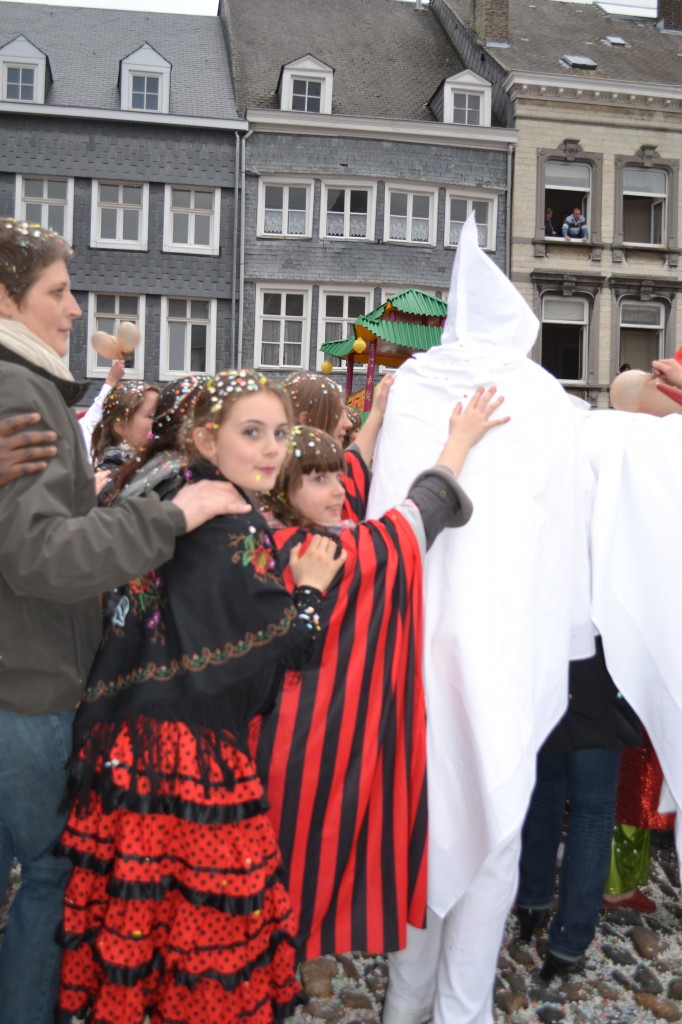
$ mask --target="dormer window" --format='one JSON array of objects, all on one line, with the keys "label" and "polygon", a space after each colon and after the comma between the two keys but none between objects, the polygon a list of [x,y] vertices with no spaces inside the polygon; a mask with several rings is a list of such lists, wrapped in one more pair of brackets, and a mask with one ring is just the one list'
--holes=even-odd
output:
[{"label": "dormer window", "polygon": [[430,100],[428,105],[437,119],[451,124],[474,127],[489,127],[491,123],[491,84],[485,79],[471,71],[464,71],[443,81]]},{"label": "dormer window", "polygon": [[23,36],[19,36],[0,49],[1,85],[2,90],[1,97],[5,102],[34,103],[44,104],[45,100],[45,84],[48,71],[47,56]]},{"label": "dormer window", "polygon": [[121,61],[119,84],[122,109],[139,112],[166,113],[170,112],[170,84],[171,64],[149,44],[146,43]]},{"label": "dormer window", "polygon": [[334,69],[311,55],[307,55],[282,67],[278,89],[280,100],[280,109],[299,112],[329,114],[332,110],[332,90]]}]

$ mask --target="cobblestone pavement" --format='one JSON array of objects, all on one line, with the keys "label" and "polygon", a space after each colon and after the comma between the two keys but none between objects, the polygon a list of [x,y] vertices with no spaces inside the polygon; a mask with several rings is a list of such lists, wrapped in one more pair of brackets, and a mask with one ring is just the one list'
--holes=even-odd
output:
[{"label": "cobblestone pavement", "polygon": [[[626,908],[604,912],[583,972],[545,986],[538,978],[544,936],[529,944],[518,942],[513,915],[509,919],[498,965],[494,998],[496,1024],[531,1024],[535,1022],[575,1024],[652,1024],[657,1021],[682,1021],[682,903],[677,859],[673,845],[664,845],[654,851],[651,866],[651,880],[646,892],[658,903],[656,913],[647,916]],[[386,958],[354,953],[319,958],[302,965],[302,978],[309,1000],[287,1024],[379,1024],[387,979]],[[8,892],[0,910],[0,931],[4,928],[10,899],[19,885],[19,869],[14,867]]]},{"label": "cobblestone pavement", "polygon": [[[653,852],[650,883],[645,890],[657,903],[656,913],[647,916],[631,909],[618,909],[602,913],[597,934],[589,951],[584,972],[544,985],[537,975],[542,961],[543,935],[529,945],[518,941],[514,918],[510,915],[498,964],[494,999],[496,1024],[526,1024],[530,1022],[564,1022],[568,1024],[652,1024],[656,1021],[682,1021],[682,904],[677,860],[673,845],[665,845]],[[322,957],[303,966],[303,981],[310,999],[307,1006],[299,1008],[289,1024],[379,1024],[387,977],[386,959],[354,954],[335,957]]]}]

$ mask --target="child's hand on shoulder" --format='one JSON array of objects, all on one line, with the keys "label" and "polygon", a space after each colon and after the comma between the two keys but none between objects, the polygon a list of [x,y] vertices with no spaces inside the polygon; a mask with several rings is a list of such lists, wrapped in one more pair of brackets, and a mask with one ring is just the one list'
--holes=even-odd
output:
[{"label": "child's hand on shoulder", "polygon": [[325,592],[345,562],[347,555],[345,550],[339,549],[335,539],[315,533],[305,551],[301,554],[301,543],[293,547],[290,554],[289,565],[294,582],[296,586],[307,586]]},{"label": "child's hand on shoulder", "polygon": [[491,418],[504,400],[501,396],[496,398],[496,388],[492,386],[488,388],[478,387],[465,408],[460,401],[455,407],[449,421],[449,435],[437,463],[448,468],[458,477],[468,453],[489,431],[509,422],[510,417]]},{"label": "child's hand on shoulder", "polygon": [[389,394],[394,381],[394,375],[391,374],[384,377],[377,386],[374,392],[372,406],[370,414],[380,416],[382,421],[386,410]]},{"label": "child's hand on shoulder", "polygon": [[472,447],[486,435],[489,431],[509,422],[510,416],[493,419],[492,416],[505,400],[503,396],[496,397],[496,387],[492,386],[486,389],[482,387],[478,387],[465,408],[460,401],[456,406],[450,418],[449,427],[450,438],[458,438]]}]

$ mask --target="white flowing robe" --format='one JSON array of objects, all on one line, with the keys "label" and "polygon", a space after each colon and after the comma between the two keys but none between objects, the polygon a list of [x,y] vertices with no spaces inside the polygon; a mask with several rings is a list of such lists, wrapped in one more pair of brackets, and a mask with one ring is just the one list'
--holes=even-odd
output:
[{"label": "white flowing robe", "polygon": [[521,829],[534,784],[536,751],[566,709],[569,657],[589,657],[594,651],[589,616],[587,553],[578,476],[576,432],[579,419],[558,382],[514,347],[473,341],[451,343],[408,360],[396,374],[378,447],[368,513],[377,517],[404,497],[414,476],[435,462],[447,437],[449,417],[457,401],[465,402],[477,386],[495,383],[506,401],[499,412],[511,415],[511,422],[490,432],[470,453],[459,480],[475,504],[473,517],[465,527],[443,531],[425,558],[424,672],[427,708],[429,823],[429,906],[443,917],[471,883],[486,858]]},{"label": "white flowing robe", "polygon": [[661,418],[643,414],[607,411],[588,414],[580,428],[597,477],[591,531],[593,608],[592,617],[602,636],[607,666],[616,684],[641,719],[654,745],[672,799],[661,810],[677,810],[677,850],[682,854],[682,684],[682,659],[679,640],[682,620],[682,415],[674,414]]}]

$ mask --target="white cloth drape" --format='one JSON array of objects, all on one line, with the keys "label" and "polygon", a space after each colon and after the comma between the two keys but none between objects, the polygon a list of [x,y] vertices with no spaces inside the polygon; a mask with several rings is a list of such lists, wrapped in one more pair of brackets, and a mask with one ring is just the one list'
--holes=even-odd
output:
[{"label": "white cloth drape", "polygon": [[[644,723],[660,761],[668,791],[677,809],[677,849],[682,852],[682,669],[679,640],[682,611],[682,415],[672,414],[661,419],[648,415],[609,411],[589,414],[581,423],[581,432],[597,478],[591,531],[593,607],[592,617],[603,638],[606,662],[614,681]],[[670,802],[662,810],[673,810]]]}]

